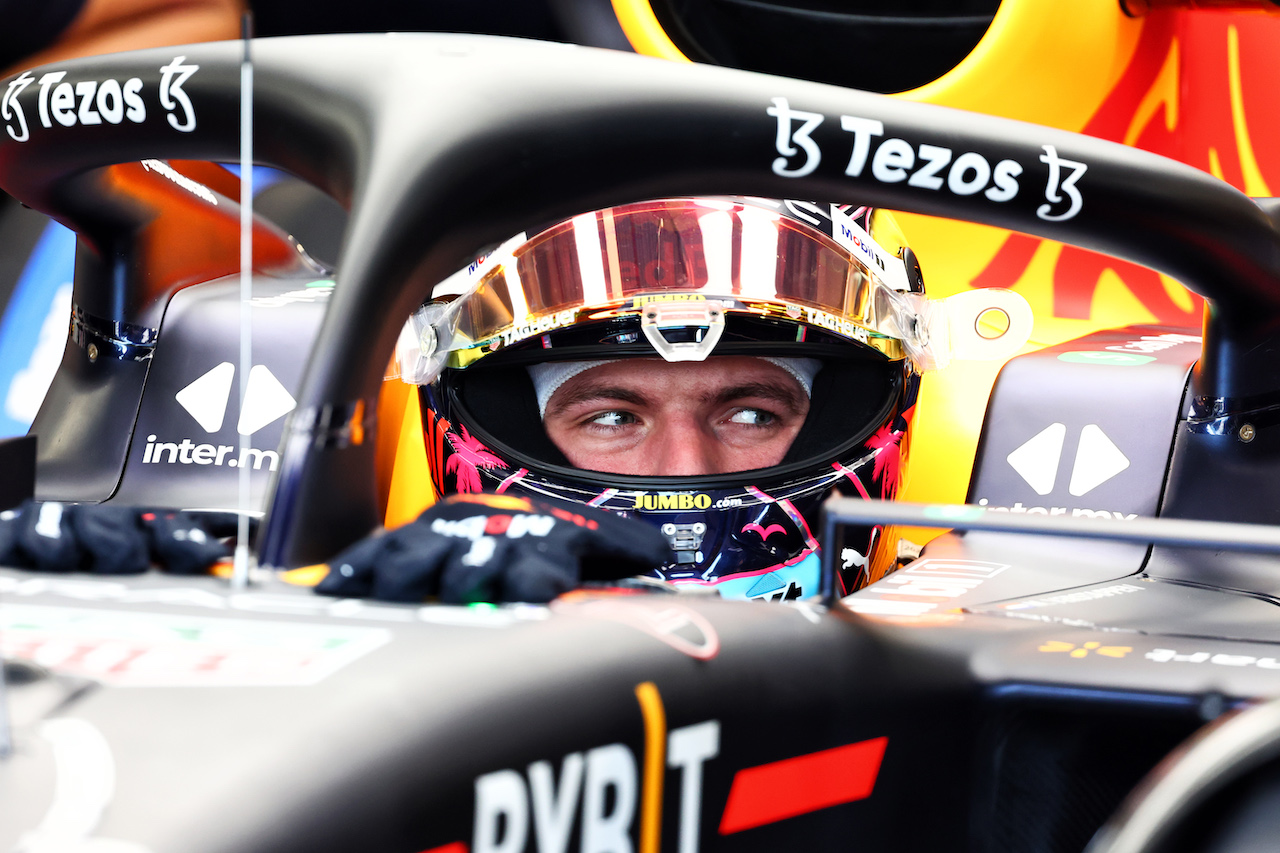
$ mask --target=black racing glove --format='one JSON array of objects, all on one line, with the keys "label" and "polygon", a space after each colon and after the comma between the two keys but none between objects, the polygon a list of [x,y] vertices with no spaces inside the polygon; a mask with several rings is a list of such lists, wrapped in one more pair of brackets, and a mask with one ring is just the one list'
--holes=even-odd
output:
[{"label": "black racing glove", "polygon": [[443,603],[500,602],[546,602],[588,580],[615,580],[651,571],[671,557],[665,537],[652,525],[584,505],[568,509],[548,502],[503,495],[452,495],[429,508],[412,524],[360,541],[330,561],[330,574],[316,587],[320,593],[349,597],[372,597],[386,601],[415,602],[438,596]]},{"label": "black racing glove", "polygon": [[146,572],[154,562],[170,572],[181,574],[204,573],[219,559],[230,554],[229,549],[210,533],[202,521],[179,511],[148,511],[126,506],[27,501],[17,509],[0,513],[0,565],[56,572],[86,571],[98,574],[129,574]]},{"label": "black racing glove", "polygon": [[9,553],[4,555],[8,564],[26,566],[44,571],[76,571],[85,560],[86,556],[73,531],[72,520],[77,507],[56,502],[42,504],[26,501],[12,516],[6,511],[4,524],[11,528]]},{"label": "black racing glove", "polygon": [[142,512],[141,518],[148,531],[152,557],[156,563],[172,574],[189,575],[206,573],[212,565],[222,558],[231,555],[231,549],[213,535],[203,521],[184,511]]},{"label": "black racing glove", "polygon": [[140,522],[137,508],[109,505],[78,505],[72,517],[72,535],[88,556],[87,570],[99,574],[126,574],[146,571],[151,562],[148,536]]}]

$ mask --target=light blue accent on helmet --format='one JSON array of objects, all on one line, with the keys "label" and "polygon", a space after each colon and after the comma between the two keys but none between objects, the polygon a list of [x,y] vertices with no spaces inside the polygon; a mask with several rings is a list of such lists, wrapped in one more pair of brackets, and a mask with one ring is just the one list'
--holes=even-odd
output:
[{"label": "light blue accent on helmet", "polygon": [[738,600],[786,600],[803,599],[820,593],[820,559],[817,553],[810,553],[798,562],[790,566],[780,566],[763,575],[731,576],[715,584],[715,588],[723,598]]}]

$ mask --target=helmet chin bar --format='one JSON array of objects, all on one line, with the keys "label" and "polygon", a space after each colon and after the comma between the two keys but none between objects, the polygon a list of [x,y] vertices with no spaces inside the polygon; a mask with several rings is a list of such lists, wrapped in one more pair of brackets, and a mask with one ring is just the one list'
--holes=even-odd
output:
[{"label": "helmet chin bar", "polygon": [[[724,312],[720,305],[706,300],[684,300],[667,302],[654,302],[646,305],[641,316],[641,328],[644,335],[657,353],[667,362],[703,361],[710,355],[723,334],[725,325]],[[674,328],[696,329],[702,330],[702,334],[694,333],[693,340],[673,342],[665,336],[663,330]]]}]

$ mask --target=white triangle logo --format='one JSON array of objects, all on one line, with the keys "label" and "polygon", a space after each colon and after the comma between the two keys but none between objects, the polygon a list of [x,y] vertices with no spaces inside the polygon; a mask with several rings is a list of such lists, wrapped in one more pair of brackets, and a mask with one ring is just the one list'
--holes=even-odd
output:
[{"label": "white triangle logo", "polygon": [[248,384],[237,427],[238,432],[243,435],[250,435],[293,410],[297,406],[294,398],[264,365],[256,365],[249,371]]},{"label": "white triangle logo", "polygon": [[1090,424],[1083,427],[1069,486],[1069,493],[1074,496],[1081,496],[1130,467],[1130,461],[1096,424]]},{"label": "white triangle logo", "polygon": [[218,432],[222,427],[235,370],[234,365],[230,362],[222,362],[175,394],[175,399],[197,422],[208,433]]},{"label": "white triangle logo", "polygon": [[1007,460],[1011,466],[1032,488],[1039,495],[1048,495],[1053,489],[1066,433],[1066,425],[1059,423],[1053,423],[1009,454]]}]

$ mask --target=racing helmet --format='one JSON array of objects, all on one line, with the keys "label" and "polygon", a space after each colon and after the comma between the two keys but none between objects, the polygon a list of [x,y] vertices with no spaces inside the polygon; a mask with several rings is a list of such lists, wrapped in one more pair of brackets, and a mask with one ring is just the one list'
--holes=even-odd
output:
[{"label": "racing helmet", "polygon": [[[902,483],[910,425],[922,370],[941,365],[947,357],[946,312],[925,297],[920,269],[908,247],[889,252],[871,236],[881,212],[830,205],[752,198],[669,198],[622,205],[584,214],[513,239],[437,286],[406,328],[400,352],[402,376],[419,385],[428,462],[437,494],[489,491],[599,507],[656,525],[669,540],[673,558],[656,572],[663,581],[712,587],[726,597],[775,600],[806,598],[823,591],[816,523],[822,502],[832,494],[892,499]],[[729,473],[692,476],[638,476],[574,468],[545,432],[529,366],[560,362],[661,358],[668,362],[699,361],[721,355],[815,360],[808,414],[780,464]],[[891,529],[846,529],[838,543],[836,594],[850,593],[896,568],[897,538]]]}]

